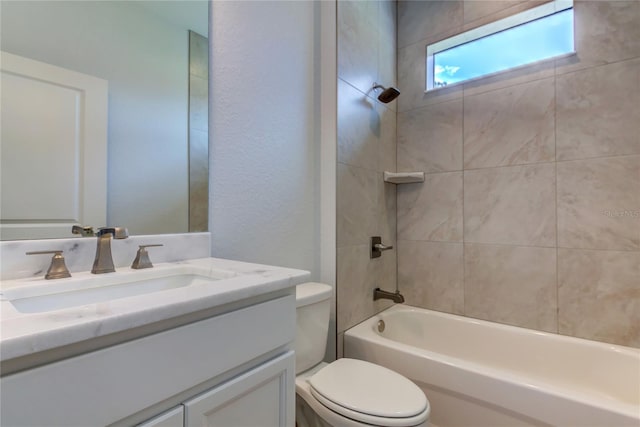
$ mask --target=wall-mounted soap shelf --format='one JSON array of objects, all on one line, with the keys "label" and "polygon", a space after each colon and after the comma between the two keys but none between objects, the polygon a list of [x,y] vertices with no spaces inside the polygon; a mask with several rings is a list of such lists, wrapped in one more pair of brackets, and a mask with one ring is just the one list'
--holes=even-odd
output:
[{"label": "wall-mounted soap shelf", "polygon": [[417,183],[424,182],[425,176],[424,172],[401,172],[397,173],[384,171],[384,181],[390,183],[396,184],[400,184]]}]

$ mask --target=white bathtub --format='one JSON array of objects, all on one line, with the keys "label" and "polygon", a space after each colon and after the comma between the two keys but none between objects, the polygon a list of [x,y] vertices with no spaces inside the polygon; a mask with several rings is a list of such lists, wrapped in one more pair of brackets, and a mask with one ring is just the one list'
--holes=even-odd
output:
[{"label": "white bathtub", "polygon": [[[400,305],[396,305],[347,331],[344,337],[344,356],[373,362],[388,367],[410,378],[424,390],[431,404],[431,423],[438,427],[461,426],[508,426],[533,425],[618,427],[623,426],[640,426],[640,350],[540,332]],[[378,323],[382,319],[385,324],[384,332],[378,333]]]}]

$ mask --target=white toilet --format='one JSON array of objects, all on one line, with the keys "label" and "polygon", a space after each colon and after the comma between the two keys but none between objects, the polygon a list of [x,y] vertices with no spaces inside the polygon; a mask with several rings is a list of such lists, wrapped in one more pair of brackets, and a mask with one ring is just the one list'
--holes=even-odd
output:
[{"label": "white toilet", "polygon": [[427,426],[430,409],[429,403],[422,390],[405,377],[384,367],[360,360],[343,358],[328,364],[323,361],[329,324],[332,287],[325,284],[315,283],[305,283],[296,287],[296,302],[297,328],[295,345],[296,357],[296,391],[297,395],[296,416],[298,427],[357,427],[370,426],[393,427],[410,427]]}]

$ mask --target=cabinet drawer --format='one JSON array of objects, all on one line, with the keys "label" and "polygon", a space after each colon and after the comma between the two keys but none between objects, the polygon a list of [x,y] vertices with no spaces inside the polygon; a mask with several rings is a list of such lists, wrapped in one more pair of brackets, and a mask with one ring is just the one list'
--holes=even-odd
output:
[{"label": "cabinet drawer", "polygon": [[0,380],[2,391],[2,411],[0,423],[7,426],[59,425],[64,426],[76,425],[89,426],[108,425],[228,371],[266,353],[292,342],[295,336],[295,297],[286,296],[174,329],[5,377]]}]

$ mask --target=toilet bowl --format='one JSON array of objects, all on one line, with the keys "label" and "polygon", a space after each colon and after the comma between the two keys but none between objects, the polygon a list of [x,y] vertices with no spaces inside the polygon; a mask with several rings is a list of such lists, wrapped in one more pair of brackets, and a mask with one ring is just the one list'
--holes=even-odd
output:
[{"label": "toilet bowl", "polygon": [[384,367],[364,361],[345,358],[329,363],[323,362],[329,323],[331,293],[333,289],[328,285],[316,283],[305,283],[296,287],[296,306],[297,321],[296,344],[296,393],[298,402],[296,406],[296,419],[299,427],[358,427],[369,426],[392,427],[418,427],[428,425],[430,405],[422,390],[409,380],[401,375]]}]

